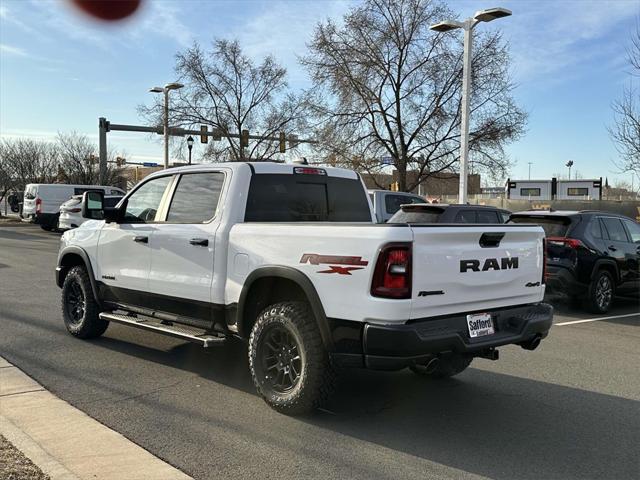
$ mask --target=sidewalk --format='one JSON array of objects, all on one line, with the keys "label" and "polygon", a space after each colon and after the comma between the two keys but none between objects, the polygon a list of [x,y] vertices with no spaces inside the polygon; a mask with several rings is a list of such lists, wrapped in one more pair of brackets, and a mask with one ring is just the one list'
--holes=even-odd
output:
[{"label": "sidewalk", "polygon": [[[49,392],[17,368],[0,357],[0,434],[53,480],[82,480],[86,479],[123,480],[152,479],[163,480],[187,480],[191,478],[140,447]],[[4,475],[0,464],[0,478]]]}]

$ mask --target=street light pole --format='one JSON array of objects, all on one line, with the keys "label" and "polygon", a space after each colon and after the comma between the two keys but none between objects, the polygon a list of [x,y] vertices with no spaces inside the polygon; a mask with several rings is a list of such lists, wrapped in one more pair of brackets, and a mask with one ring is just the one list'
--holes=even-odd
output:
[{"label": "street light pole", "polygon": [[566,164],[566,165],[568,168],[568,178],[570,181],[571,177],[571,167],[573,166],[574,162],[571,160],[569,160]]},{"label": "street light pole", "polygon": [[463,79],[461,105],[461,125],[459,198],[458,200],[461,205],[467,203],[468,193],[468,160],[469,138],[470,105],[471,83],[473,30],[476,25],[481,22],[489,22],[496,19],[509,16],[513,13],[509,10],[504,8],[492,8],[476,12],[474,16],[462,22],[452,20],[441,22],[430,27],[430,29],[439,32],[446,32],[451,30],[460,28],[464,30],[463,51]]},{"label": "street light pole", "polygon": [[532,162],[528,162],[529,170],[528,178],[530,181],[531,177],[531,168]]},{"label": "street light pole", "polygon": [[468,186],[468,155],[470,108],[471,73],[472,61],[472,46],[473,40],[472,33],[473,25],[469,21],[465,22],[463,46],[463,71],[461,117],[461,133],[460,156],[459,204],[467,204]]},{"label": "street light pole", "polygon": [[191,165],[191,160],[192,150],[194,142],[194,140],[192,136],[189,136],[187,139],[187,143],[189,154],[188,160],[188,164]]},{"label": "street light pole", "polygon": [[164,93],[163,123],[164,143],[164,169],[169,168],[169,90],[176,90],[181,88],[185,85],[175,82],[166,84],[164,87],[152,87],[149,91],[153,93]]}]

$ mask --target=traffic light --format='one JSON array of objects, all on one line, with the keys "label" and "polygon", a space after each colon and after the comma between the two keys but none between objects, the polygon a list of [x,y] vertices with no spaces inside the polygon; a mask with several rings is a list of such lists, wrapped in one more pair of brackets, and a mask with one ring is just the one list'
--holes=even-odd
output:
[{"label": "traffic light", "polygon": [[241,146],[244,147],[248,147],[249,145],[249,131],[247,130],[242,130],[241,135]]},{"label": "traffic light", "polygon": [[200,141],[205,144],[208,143],[207,126],[208,125],[201,125],[200,128]]},{"label": "traffic light", "polygon": [[279,149],[280,153],[285,153],[286,151],[286,141],[285,132],[280,132],[279,135]]}]

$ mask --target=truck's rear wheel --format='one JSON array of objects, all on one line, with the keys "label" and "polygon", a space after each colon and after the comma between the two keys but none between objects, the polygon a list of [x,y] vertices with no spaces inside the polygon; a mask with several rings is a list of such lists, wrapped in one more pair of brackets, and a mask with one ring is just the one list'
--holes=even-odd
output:
[{"label": "truck's rear wheel", "polygon": [[62,312],[65,325],[68,331],[73,335],[80,338],[85,339],[93,338],[101,336],[107,329],[109,322],[99,318],[99,307],[93,296],[90,280],[86,269],[82,266],[74,266],[67,274],[64,281],[62,289]]},{"label": "truck's rear wheel", "polygon": [[457,375],[466,369],[472,363],[472,357],[455,354],[449,354],[436,357],[432,362],[428,362],[424,364],[417,364],[410,367],[413,372],[417,374],[433,378],[448,378]]},{"label": "truck's rear wheel", "polygon": [[307,304],[302,301],[276,303],[270,306],[260,313],[252,329],[249,342],[249,360],[251,372],[255,386],[262,397],[273,409],[286,414],[300,414],[322,406],[332,391],[334,376],[330,363],[329,356],[323,345],[319,330]]}]

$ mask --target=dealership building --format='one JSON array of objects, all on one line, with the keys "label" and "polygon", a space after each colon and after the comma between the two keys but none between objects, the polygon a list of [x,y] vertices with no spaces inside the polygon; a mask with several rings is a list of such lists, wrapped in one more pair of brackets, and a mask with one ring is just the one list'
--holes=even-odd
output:
[{"label": "dealership building", "polygon": [[506,185],[506,198],[514,200],[602,200],[602,178],[594,179],[559,180],[555,178],[548,180],[516,180],[508,179]]}]

